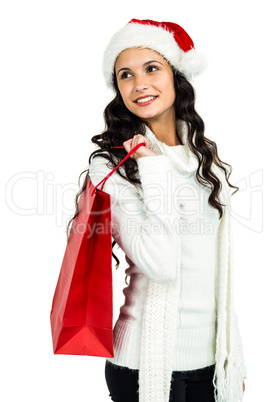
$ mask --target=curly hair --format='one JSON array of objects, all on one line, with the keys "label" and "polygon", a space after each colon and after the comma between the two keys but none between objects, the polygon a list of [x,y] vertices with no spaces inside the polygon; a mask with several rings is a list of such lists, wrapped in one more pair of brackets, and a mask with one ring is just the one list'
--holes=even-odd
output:
[{"label": "curly hair", "polygon": [[[189,149],[197,156],[199,163],[196,173],[196,177],[199,183],[212,190],[207,201],[211,206],[219,211],[219,219],[221,219],[223,212],[222,206],[226,206],[220,203],[219,196],[222,186],[221,182],[212,170],[211,167],[214,162],[223,171],[226,179],[229,186],[236,189],[231,195],[235,194],[239,188],[231,184],[228,179],[232,171],[231,165],[220,160],[215,142],[210,140],[204,136],[205,126],[203,121],[195,109],[195,90],[189,81],[179,72],[171,67],[173,71],[175,94],[176,92],[175,103],[176,118],[186,122]],[[104,111],[105,131],[92,137],[91,142],[98,145],[99,149],[93,151],[89,158],[89,164],[91,163],[91,159],[95,154],[99,154],[108,160],[113,168],[119,164],[126,155],[125,149],[115,148],[110,148],[114,146],[121,146],[123,142],[133,138],[134,135],[139,134],[145,135],[147,123],[129,111],[125,105],[122,98],[116,80],[114,71],[114,77],[113,81],[116,94],[114,98],[107,106]],[[123,163],[125,176],[117,169],[119,175],[134,185],[142,183],[136,176],[138,169],[136,159],[129,158]],[[67,228],[67,242],[69,238],[68,230],[72,220],[79,214],[78,203],[78,199],[81,194],[86,188],[85,182],[83,187],[75,196],[76,213],[69,222]],[[120,262],[113,252],[111,252],[117,263],[116,270]],[[80,174],[79,179],[84,172],[89,172],[89,168]],[[112,247],[117,243],[114,239]],[[225,167],[229,166],[229,170]]]}]

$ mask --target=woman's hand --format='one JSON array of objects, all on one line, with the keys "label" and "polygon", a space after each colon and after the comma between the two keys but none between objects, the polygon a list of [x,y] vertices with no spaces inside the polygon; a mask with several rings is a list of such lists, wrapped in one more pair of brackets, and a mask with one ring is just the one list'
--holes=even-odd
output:
[{"label": "woman's hand", "polygon": [[136,145],[140,143],[144,143],[145,145],[138,148],[130,157],[136,160],[141,157],[148,156],[155,156],[159,155],[151,150],[150,150],[148,141],[143,135],[139,134],[138,135],[134,135],[134,137],[122,143],[127,153],[129,153]]}]

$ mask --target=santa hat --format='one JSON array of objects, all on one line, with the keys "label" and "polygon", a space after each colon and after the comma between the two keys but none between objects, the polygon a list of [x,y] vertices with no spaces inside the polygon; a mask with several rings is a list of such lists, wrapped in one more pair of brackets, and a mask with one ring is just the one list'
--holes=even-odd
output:
[{"label": "santa hat", "polygon": [[192,40],[185,30],[180,26],[171,22],[159,22],[151,20],[144,20],[132,19],[129,23],[113,35],[105,50],[103,60],[103,73],[108,87],[113,88],[113,75],[115,62],[120,53],[126,49],[139,47],[144,48],[148,48],[157,52],[163,56],[170,64],[176,70],[180,72],[189,80],[190,80],[204,70],[206,64],[204,56],[196,51]]}]

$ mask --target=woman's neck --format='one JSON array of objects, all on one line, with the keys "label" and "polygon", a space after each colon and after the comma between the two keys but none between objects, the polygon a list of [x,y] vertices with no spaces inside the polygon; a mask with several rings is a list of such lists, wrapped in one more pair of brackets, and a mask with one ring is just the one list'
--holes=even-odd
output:
[{"label": "woman's neck", "polygon": [[150,129],[155,135],[158,140],[164,143],[169,146],[183,145],[177,133],[176,121],[172,121],[168,122],[170,123],[164,122],[151,122],[148,124]]}]

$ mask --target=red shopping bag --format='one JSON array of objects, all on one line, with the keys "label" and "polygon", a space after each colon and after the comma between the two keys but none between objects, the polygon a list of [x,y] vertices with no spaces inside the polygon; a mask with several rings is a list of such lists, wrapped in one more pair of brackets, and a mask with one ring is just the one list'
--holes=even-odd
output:
[{"label": "red shopping bag", "polygon": [[[79,213],[72,222],[70,233],[53,299],[50,319],[54,354],[85,355],[107,357],[114,357],[113,346],[113,303],[112,280],[112,245],[111,222],[111,210],[110,195],[102,191],[105,182],[114,171],[139,147],[145,144],[140,143],[130,151],[122,161],[99,183],[94,187],[88,174],[84,182],[85,190],[81,193],[78,203]],[[101,190],[97,188],[103,182]]]}]

